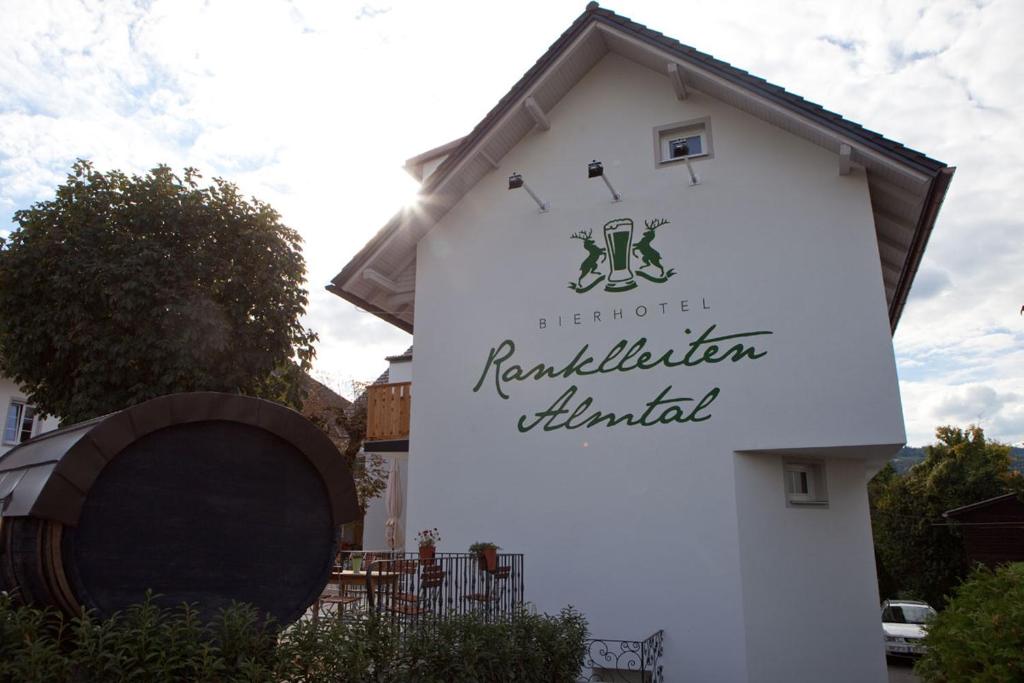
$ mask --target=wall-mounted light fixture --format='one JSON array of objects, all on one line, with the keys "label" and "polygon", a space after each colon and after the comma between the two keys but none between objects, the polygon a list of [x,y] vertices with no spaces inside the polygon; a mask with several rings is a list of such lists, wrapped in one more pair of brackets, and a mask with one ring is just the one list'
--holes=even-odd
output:
[{"label": "wall-mounted light fixture", "polygon": [[690,176],[689,185],[692,186],[699,184],[699,180],[692,167],[689,155],[690,153],[688,143],[683,139],[673,151],[674,156],[682,157]]},{"label": "wall-mounted light fixture", "polygon": [[617,202],[621,200],[621,196],[615,191],[608,178],[604,173],[603,164],[599,160],[594,160],[588,164],[588,178],[600,177],[604,182],[610,191],[613,198],[613,202]]},{"label": "wall-mounted light fixture", "polygon": [[549,207],[547,203],[542,201],[532,190],[524,180],[521,174],[514,172],[508,179],[508,189],[512,190],[521,188],[525,190],[537,204],[541,212],[547,212]]}]

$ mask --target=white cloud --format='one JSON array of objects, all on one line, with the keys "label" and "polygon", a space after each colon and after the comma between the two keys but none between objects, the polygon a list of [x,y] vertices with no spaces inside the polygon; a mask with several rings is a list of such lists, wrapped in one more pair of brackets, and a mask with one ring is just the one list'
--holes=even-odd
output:
[{"label": "white cloud", "polygon": [[[0,230],[7,226],[14,210],[50,196],[77,156],[92,158],[102,168],[142,171],[160,162],[196,166],[208,177],[221,174],[275,207],[305,237],[311,295],[308,322],[322,333],[317,365],[323,377],[368,378],[383,368],[383,356],[403,350],[409,337],[321,290],[323,286],[410,195],[413,185],[399,168],[404,158],[467,133],[583,9],[583,0],[529,0],[496,9],[491,3],[398,1],[382,4],[304,0],[250,3],[156,0],[150,3],[7,0],[0,29]],[[612,8],[959,168],[895,339],[911,443],[926,443],[939,420],[972,420],[979,414],[995,437],[1024,440],[1024,398],[1013,388],[1024,386],[1024,320],[1017,314],[1024,299],[1024,243],[1019,208],[1024,202],[1024,147],[1019,142],[1024,116],[1024,5],[1015,0],[830,3],[755,2],[679,3],[638,0]]]},{"label": "white cloud", "polygon": [[1024,433],[1024,397],[1016,390],[1021,386],[1004,380],[985,383],[973,383],[956,386],[949,386],[934,382],[907,382],[903,384],[904,399],[908,430],[912,442],[921,443],[933,442],[935,426],[947,424],[958,425],[977,424],[983,427],[989,437],[1020,445],[1022,439],[1004,436]]}]

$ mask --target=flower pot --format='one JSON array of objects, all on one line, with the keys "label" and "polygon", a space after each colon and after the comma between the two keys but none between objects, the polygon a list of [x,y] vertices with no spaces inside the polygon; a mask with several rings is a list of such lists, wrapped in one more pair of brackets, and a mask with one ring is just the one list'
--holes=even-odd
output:
[{"label": "flower pot", "polygon": [[492,572],[496,570],[497,566],[497,549],[493,548],[488,548],[479,552],[478,556],[479,566],[481,571],[488,571]]},{"label": "flower pot", "polygon": [[435,546],[431,545],[423,545],[419,547],[419,559],[426,564],[432,564],[435,556]]},{"label": "flower pot", "polygon": [[361,572],[362,561],[362,557],[354,556],[350,558],[351,567],[352,571],[357,572]]}]

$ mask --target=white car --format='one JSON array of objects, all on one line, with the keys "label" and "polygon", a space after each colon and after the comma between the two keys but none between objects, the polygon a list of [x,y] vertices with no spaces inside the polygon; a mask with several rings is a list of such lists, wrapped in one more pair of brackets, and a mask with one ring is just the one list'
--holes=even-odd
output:
[{"label": "white car", "polygon": [[936,611],[925,602],[909,600],[887,600],[882,605],[882,622],[886,656],[916,656],[923,655],[926,649],[922,642],[925,635],[928,622],[936,615]]}]

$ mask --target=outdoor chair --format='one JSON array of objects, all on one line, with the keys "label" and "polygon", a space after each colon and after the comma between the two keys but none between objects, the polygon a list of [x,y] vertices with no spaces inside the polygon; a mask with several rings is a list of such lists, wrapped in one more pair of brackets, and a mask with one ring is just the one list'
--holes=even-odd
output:
[{"label": "outdoor chair", "polygon": [[466,600],[476,604],[489,613],[491,606],[495,603],[499,604],[504,600],[507,593],[511,571],[511,566],[499,566],[492,572],[485,572],[484,579],[484,592],[471,593],[465,596]]},{"label": "outdoor chair", "polygon": [[[343,582],[341,573],[342,569],[339,565],[332,573],[332,579],[335,583],[336,591],[333,595],[327,594],[326,592],[319,597],[315,604],[313,618],[314,623],[317,623],[321,612],[327,605],[335,605],[336,614],[336,618],[340,619],[345,608],[350,605],[361,602],[362,598],[361,596],[350,593]],[[330,582],[326,590],[330,590],[331,584]]]},{"label": "outdoor chair", "polygon": [[434,611],[438,603],[446,572],[437,566],[423,566],[421,573],[417,593],[397,593],[388,608],[393,613],[404,617],[415,618]]},{"label": "outdoor chair", "polygon": [[416,560],[396,560],[388,564],[387,570],[399,573],[401,576],[398,582],[393,596],[395,600],[409,602],[416,602],[418,598],[418,594],[416,592],[415,579],[418,563]]}]

